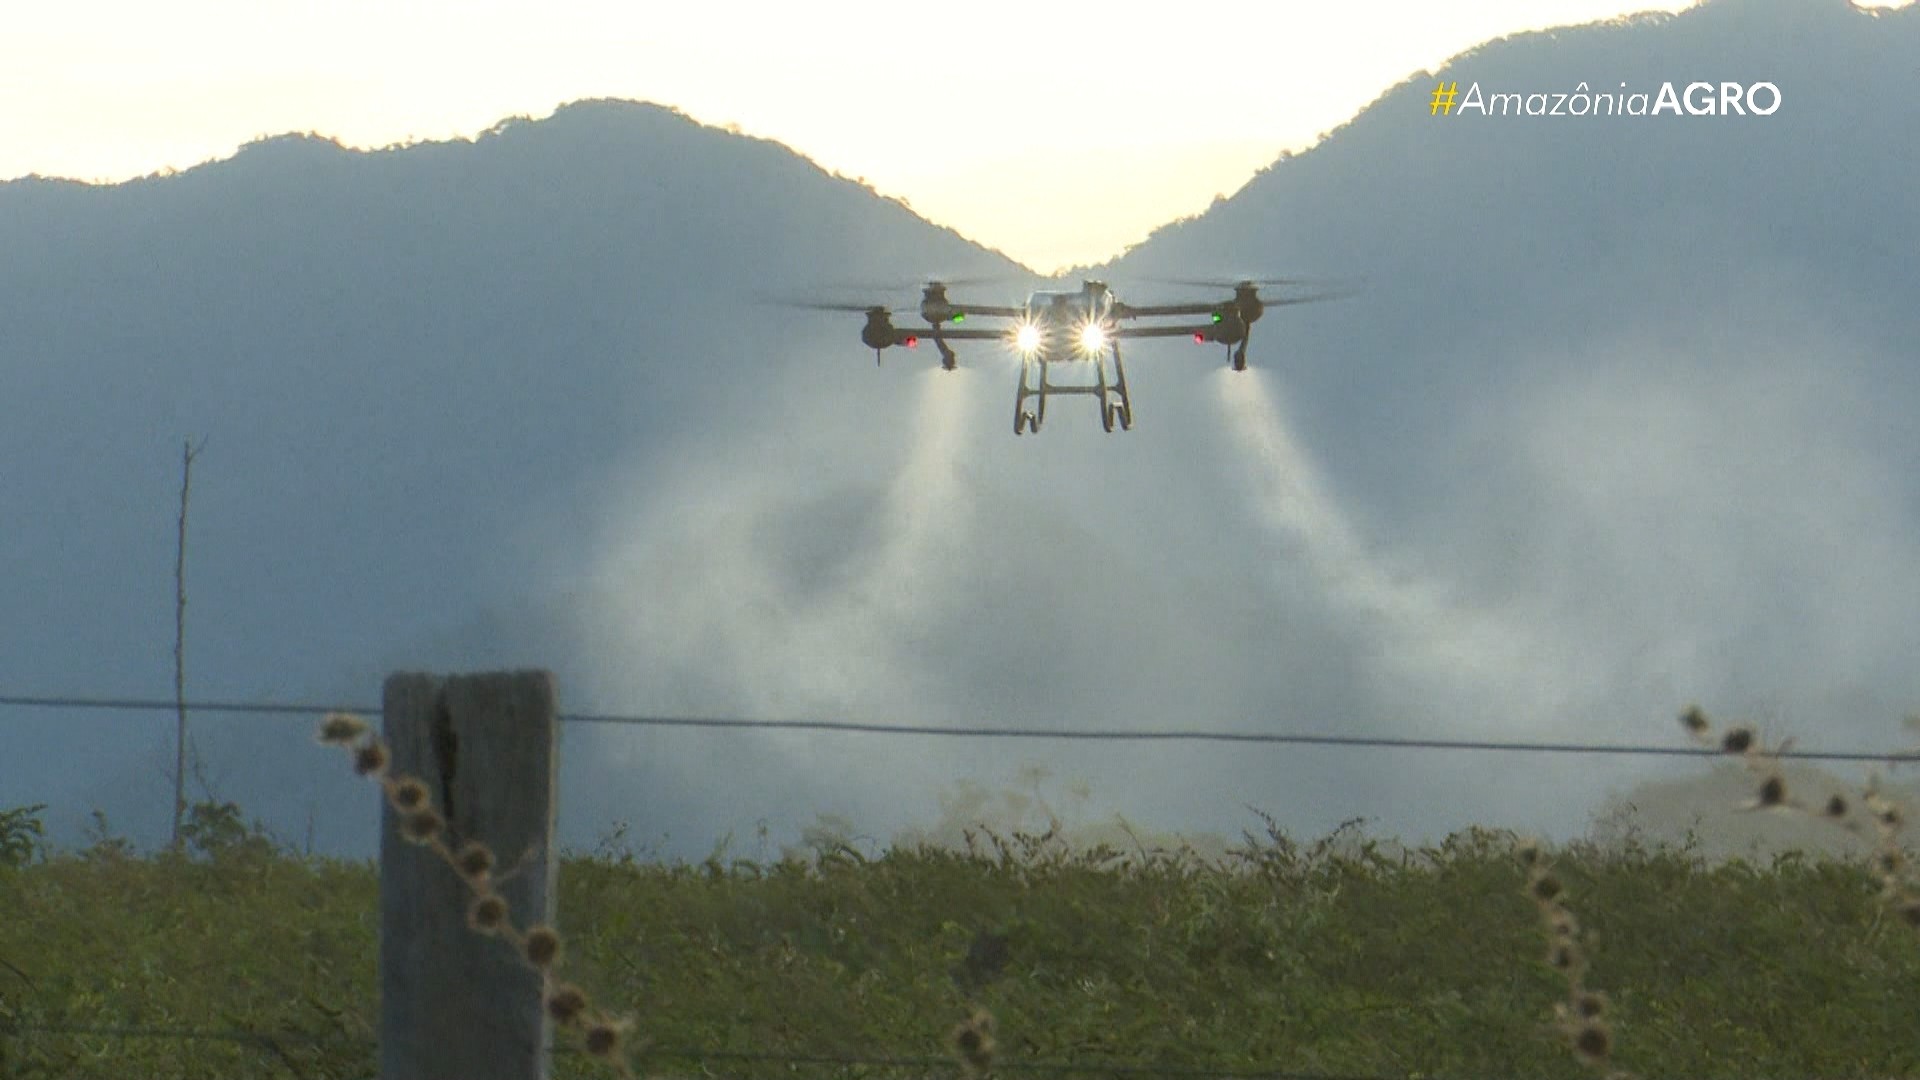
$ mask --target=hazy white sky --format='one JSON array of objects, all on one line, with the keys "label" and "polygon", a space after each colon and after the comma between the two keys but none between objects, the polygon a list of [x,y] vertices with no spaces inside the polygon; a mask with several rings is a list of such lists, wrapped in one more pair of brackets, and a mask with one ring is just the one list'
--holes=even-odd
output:
[{"label": "hazy white sky", "polygon": [[1461,0],[1455,3],[1222,0],[1191,6],[996,0],[933,6],[858,0],[806,4],[565,0],[10,0],[0,10],[0,179],[36,174],[112,181],[225,156],[254,137],[309,130],[361,147],[473,134],[510,115],[544,116],[561,103],[587,97],[637,98],[676,106],[698,119],[781,140],[830,168],[907,199],[919,212],[1042,270],[1105,259],[1167,221],[1202,210],[1285,150],[1305,147],[1399,80],[1493,36],[1689,4],[1611,0]]}]

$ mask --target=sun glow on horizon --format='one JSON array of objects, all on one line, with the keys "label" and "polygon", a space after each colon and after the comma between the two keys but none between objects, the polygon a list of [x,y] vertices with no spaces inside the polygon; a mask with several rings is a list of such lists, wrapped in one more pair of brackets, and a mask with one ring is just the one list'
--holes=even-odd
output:
[{"label": "sun glow on horizon", "polygon": [[0,180],[32,175],[114,182],[218,160],[258,138],[307,131],[362,149],[475,136],[510,116],[545,116],[567,102],[599,97],[661,102],[701,122],[776,140],[1042,272],[1105,261],[1167,222],[1201,212],[1280,156],[1310,146],[1400,81],[1494,37],[1648,10],[1680,11],[1687,2],[1636,4],[1619,0],[1487,0],[1466,4],[1316,5],[1233,0],[1206,24],[1234,26],[1235,50],[1168,48],[1208,32],[1182,11],[1117,12],[1089,22],[1085,6],[984,0],[969,17],[974,26],[1017,27],[1025,40],[1070,42],[1099,65],[1031,65],[1024,54],[972,46],[998,35],[957,35],[933,49],[892,4],[849,0],[829,19],[812,9],[713,4],[667,11],[595,0],[431,0],[238,7],[215,0],[182,0],[163,9],[126,0],[91,0],[16,13],[0,46]]}]

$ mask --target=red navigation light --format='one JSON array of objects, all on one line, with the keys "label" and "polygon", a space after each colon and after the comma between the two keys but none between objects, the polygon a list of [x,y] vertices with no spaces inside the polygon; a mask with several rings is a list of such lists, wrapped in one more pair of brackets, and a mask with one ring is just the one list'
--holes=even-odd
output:
[{"label": "red navigation light", "polygon": [[904,345],[909,348],[916,348],[919,342],[919,337],[910,335],[905,338]]},{"label": "red navigation light", "polygon": [[1197,332],[1193,334],[1193,339],[1196,344],[1204,344],[1206,340],[1206,335],[1202,332]]}]

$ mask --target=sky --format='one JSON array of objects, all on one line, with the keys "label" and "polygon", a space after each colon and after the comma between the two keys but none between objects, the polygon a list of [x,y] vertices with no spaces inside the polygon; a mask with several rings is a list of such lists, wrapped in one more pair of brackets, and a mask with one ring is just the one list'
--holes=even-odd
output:
[{"label": "sky", "polygon": [[1689,4],[1578,0],[1328,3],[1223,0],[1206,6],[1204,21],[1180,6],[991,1],[941,9],[864,0],[810,5],[721,2],[667,5],[596,0],[199,0],[74,0],[8,11],[0,41],[0,180],[33,174],[109,182],[218,159],[258,137],[308,130],[361,148],[474,135],[508,116],[545,116],[562,103],[592,97],[632,98],[674,106],[701,121],[775,139],[1043,272],[1104,261],[1166,222],[1200,212],[1285,151],[1304,149],[1401,79],[1495,36]]}]

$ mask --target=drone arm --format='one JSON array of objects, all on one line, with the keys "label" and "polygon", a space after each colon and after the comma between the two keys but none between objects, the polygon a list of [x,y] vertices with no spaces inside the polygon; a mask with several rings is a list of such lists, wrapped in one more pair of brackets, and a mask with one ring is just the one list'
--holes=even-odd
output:
[{"label": "drone arm", "polygon": [[1211,340],[1219,331],[1220,327],[1214,324],[1131,327],[1122,326],[1112,332],[1113,337],[1124,338],[1191,337],[1195,335],[1205,335]]},{"label": "drone arm", "polygon": [[894,335],[895,344],[904,345],[909,338],[922,339],[932,338],[950,340],[1008,340],[1008,334],[1001,330],[973,329],[948,329],[943,325],[923,329],[909,328],[895,328]]},{"label": "drone arm", "polygon": [[1122,319],[1138,317],[1205,315],[1210,314],[1222,305],[1215,303],[1199,303],[1141,306],[1123,303],[1117,303],[1113,314]]}]

